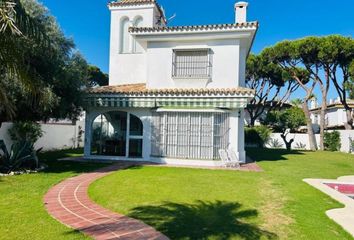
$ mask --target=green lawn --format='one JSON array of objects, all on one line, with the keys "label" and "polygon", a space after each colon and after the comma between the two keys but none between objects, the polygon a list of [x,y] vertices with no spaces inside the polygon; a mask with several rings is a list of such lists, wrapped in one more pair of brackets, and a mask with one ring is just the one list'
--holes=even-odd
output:
[{"label": "green lawn", "polygon": [[257,150],[249,150],[249,153],[265,171],[261,173],[237,172],[232,171],[150,167],[133,168],[115,173],[96,182],[89,189],[91,198],[100,204],[115,211],[140,219],[161,231],[172,239],[307,239],[352,239],[350,235],[345,232],[325,215],[326,210],[342,206],[340,204],[303,182],[303,178],[336,178],[340,176],[354,174],[354,156],[349,154],[322,152],[293,152],[289,154],[281,150]]},{"label": "green lawn", "polygon": [[[155,227],[173,239],[265,239],[269,238],[290,239],[352,239],[342,229],[326,217],[325,210],[341,206],[328,197],[302,182],[302,178],[335,178],[339,176],[354,174],[354,155],[323,152],[311,153],[294,152],[290,154],[280,150],[248,151],[266,172],[259,173],[154,167],[133,168],[118,172],[94,183],[90,189],[90,195],[97,202],[113,210],[138,218]],[[80,151],[71,150],[44,154],[40,157],[50,166],[44,173],[10,177],[0,177],[0,239],[88,239],[84,235],[65,227],[49,216],[45,210],[42,200],[44,195],[50,187],[66,178],[104,166],[103,164],[95,164],[64,162],[56,162],[57,158],[79,155]]]},{"label": "green lawn", "polygon": [[37,174],[7,177],[0,177],[0,239],[12,240],[14,239],[18,240],[25,239],[35,240],[64,239],[89,239],[82,234],[74,231],[64,226],[49,216],[46,211],[43,204],[43,197],[49,188],[62,180],[86,171],[91,171],[105,165],[99,164],[88,164],[64,162],[59,162],[55,159],[72,156],[79,155],[81,151],[69,150],[71,151],[65,151],[42,154],[40,158],[45,160],[49,167],[45,172]]}]

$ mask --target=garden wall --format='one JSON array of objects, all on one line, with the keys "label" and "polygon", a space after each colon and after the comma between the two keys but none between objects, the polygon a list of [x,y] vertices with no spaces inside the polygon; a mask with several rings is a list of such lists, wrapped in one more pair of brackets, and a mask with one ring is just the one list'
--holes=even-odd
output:
[{"label": "garden wall", "polygon": [[[347,153],[351,152],[354,153],[354,149],[351,148],[352,141],[354,141],[354,130],[340,130],[341,138],[341,151]],[[309,139],[308,134],[300,134],[296,133],[298,134],[290,134],[287,136],[287,140],[294,138],[294,142],[292,146],[293,149],[301,149],[310,150],[309,143]],[[266,146],[266,147],[271,148],[284,148],[285,150],[285,145],[281,137],[280,138],[281,133],[274,133],[271,135],[271,139]],[[316,140],[318,145],[319,145],[320,139],[320,135],[316,133]],[[281,144],[281,146],[277,146],[276,142],[277,143]]]},{"label": "garden wall", "polygon": [[[36,149],[43,148],[44,151],[66,149],[70,148],[83,147],[84,141],[84,133],[79,141],[80,136],[79,135],[80,128],[84,131],[84,122],[78,121],[76,125],[68,124],[58,124],[54,123],[48,124],[41,124],[41,127],[44,132],[42,137],[36,142],[35,147]],[[12,123],[3,123],[0,129],[0,139],[4,140],[7,147],[9,148],[12,144],[11,138],[8,134],[8,130],[12,127]]]}]

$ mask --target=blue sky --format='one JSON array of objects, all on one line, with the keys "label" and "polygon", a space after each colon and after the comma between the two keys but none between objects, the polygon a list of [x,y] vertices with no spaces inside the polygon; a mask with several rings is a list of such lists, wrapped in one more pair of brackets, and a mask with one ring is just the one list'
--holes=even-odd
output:
[{"label": "blue sky", "polygon": [[[295,39],[310,35],[317,35],[340,34],[347,36],[354,36],[354,0],[249,0],[248,19],[250,21],[257,20],[261,24],[252,51],[257,53],[267,46],[272,45],[279,41],[287,39]],[[107,7],[107,0],[42,0],[43,4],[47,6],[51,12],[56,18],[67,36],[73,37],[77,47],[90,63],[98,66],[104,71],[108,73],[110,16]],[[171,17],[175,12],[177,16],[169,25],[192,25],[199,24],[234,23],[234,7],[235,0],[159,0],[159,3],[164,7],[167,17]],[[331,97],[335,97],[335,93],[331,91]]]}]

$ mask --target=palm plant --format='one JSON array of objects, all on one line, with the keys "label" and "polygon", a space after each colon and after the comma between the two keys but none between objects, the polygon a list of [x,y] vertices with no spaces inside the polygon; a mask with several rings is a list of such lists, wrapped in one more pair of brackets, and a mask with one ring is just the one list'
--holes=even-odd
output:
[{"label": "palm plant", "polygon": [[[23,39],[34,41],[40,43],[46,39],[41,23],[28,15],[20,0],[0,0],[0,75],[5,75],[16,76],[25,86],[34,91],[35,89],[33,82],[33,78],[31,78],[31,74],[24,59],[24,54],[22,50]],[[2,78],[0,78],[0,111],[9,118],[15,117],[15,106],[11,102],[3,86],[4,84]]]}]

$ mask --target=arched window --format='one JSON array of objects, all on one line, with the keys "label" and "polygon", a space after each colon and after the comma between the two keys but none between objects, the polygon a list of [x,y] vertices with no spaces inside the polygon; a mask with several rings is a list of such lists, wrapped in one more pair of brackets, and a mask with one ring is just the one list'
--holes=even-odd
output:
[{"label": "arched window", "polygon": [[[141,53],[143,50],[140,44],[134,39],[132,39],[132,49],[134,53]],[[140,16],[138,17],[134,20],[133,25],[135,27],[142,27],[143,22],[143,18]]]},{"label": "arched window", "polygon": [[99,115],[94,120],[92,124],[91,153],[93,155],[113,156],[131,158],[142,158],[143,152],[143,123],[139,118],[132,114],[121,111],[111,111]]},{"label": "arched window", "polygon": [[130,22],[128,18],[123,18],[121,22],[121,30],[120,37],[121,47],[120,52],[123,53],[129,53],[130,51],[130,35],[128,31],[130,26]]}]

